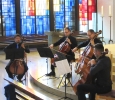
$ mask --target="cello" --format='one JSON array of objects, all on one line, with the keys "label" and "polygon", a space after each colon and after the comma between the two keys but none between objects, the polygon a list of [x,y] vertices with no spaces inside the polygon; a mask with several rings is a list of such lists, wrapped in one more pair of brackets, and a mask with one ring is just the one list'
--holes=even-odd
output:
[{"label": "cello", "polygon": [[[64,42],[62,42],[59,46],[59,50],[58,51],[64,54],[68,53],[71,49],[70,45],[67,41],[67,38],[69,37],[67,37]],[[51,62],[54,66],[55,59],[58,59],[58,55],[54,54],[54,58],[51,59]]]},{"label": "cello", "polygon": [[[78,61],[75,66],[76,68],[75,73],[79,74],[81,79],[76,82],[73,86],[73,89],[76,94],[77,91],[77,87],[78,85],[86,82],[87,81],[87,77],[89,73],[90,70],[90,66],[87,66],[88,62],[89,62],[93,55],[93,47],[90,42],[89,43],[86,47],[78,60]],[[101,34],[102,31],[101,30],[92,38],[94,39],[100,34]]]},{"label": "cello", "polygon": [[[24,70],[25,71],[23,60],[24,62],[23,58],[19,59],[15,59],[10,66],[9,69],[11,73],[16,75],[20,75],[24,74]],[[27,56],[25,52],[24,53],[24,57],[26,61],[27,64]],[[22,45],[23,42],[23,38],[21,43]]]}]

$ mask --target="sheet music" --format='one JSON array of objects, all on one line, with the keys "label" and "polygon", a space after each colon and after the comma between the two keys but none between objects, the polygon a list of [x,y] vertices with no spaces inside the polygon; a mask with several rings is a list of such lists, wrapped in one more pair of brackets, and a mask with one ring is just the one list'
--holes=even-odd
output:
[{"label": "sheet music", "polygon": [[68,59],[65,59],[63,60],[57,61],[55,62],[58,70],[61,76],[62,75],[72,72],[71,71],[68,61],[66,60]]}]

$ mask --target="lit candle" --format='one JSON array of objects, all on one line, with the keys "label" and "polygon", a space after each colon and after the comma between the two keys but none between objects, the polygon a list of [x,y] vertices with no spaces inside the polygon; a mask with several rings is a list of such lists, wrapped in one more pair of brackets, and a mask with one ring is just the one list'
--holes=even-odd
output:
[{"label": "lit candle", "polygon": [[103,6],[101,6],[101,14],[103,18]]},{"label": "lit candle", "polygon": [[109,16],[111,16],[111,6],[109,6]]}]

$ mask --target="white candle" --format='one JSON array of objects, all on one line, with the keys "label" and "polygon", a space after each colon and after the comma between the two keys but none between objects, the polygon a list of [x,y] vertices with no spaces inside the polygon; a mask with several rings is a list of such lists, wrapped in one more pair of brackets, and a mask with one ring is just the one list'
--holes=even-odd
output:
[{"label": "white candle", "polygon": [[101,14],[103,18],[103,6],[101,6]]},{"label": "white candle", "polygon": [[109,6],[109,16],[111,16],[111,6]]}]

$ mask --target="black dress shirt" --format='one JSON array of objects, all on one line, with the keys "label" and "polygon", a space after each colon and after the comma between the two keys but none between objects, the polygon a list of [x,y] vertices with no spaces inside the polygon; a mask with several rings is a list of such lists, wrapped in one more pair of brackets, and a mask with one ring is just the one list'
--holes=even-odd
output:
[{"label": "black dress shirt", "polygon": [[94,64],[90,69],[90,74],[89,75],[93,76],[96,84],[100,86],[111,86],[112,85],[111,76],[111,61],[109,57],[103,55],[103,56],[100,57],[97,62],[95,66]]}]

